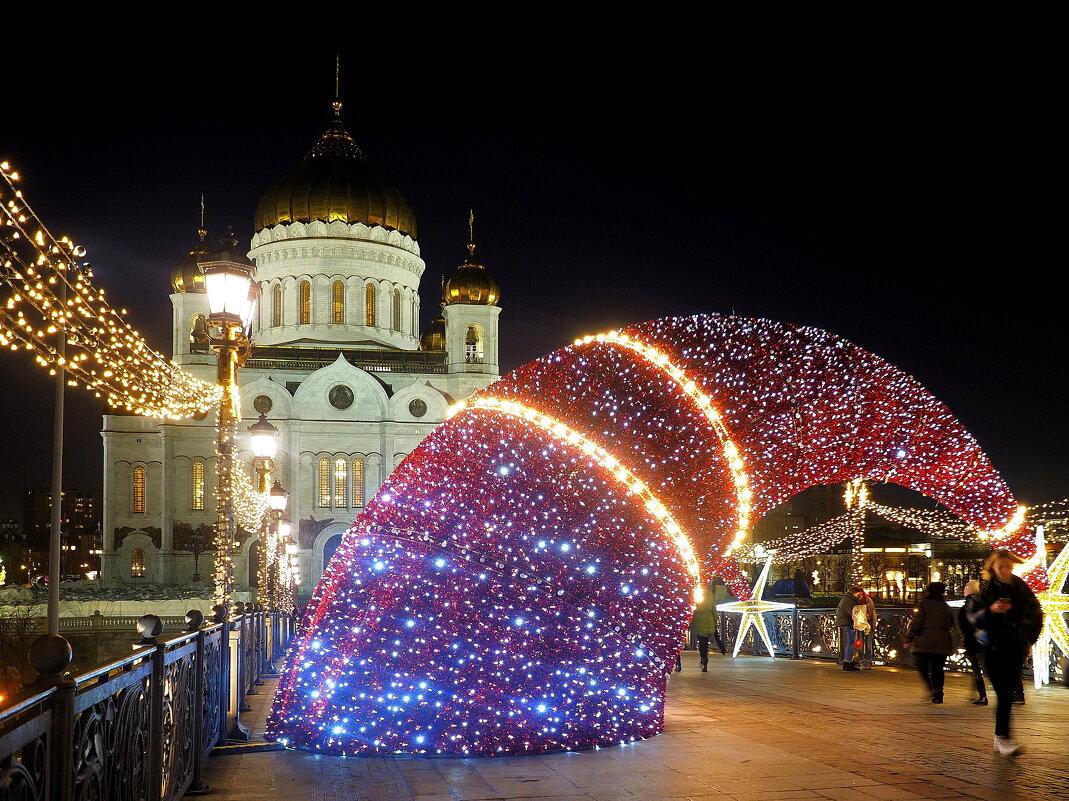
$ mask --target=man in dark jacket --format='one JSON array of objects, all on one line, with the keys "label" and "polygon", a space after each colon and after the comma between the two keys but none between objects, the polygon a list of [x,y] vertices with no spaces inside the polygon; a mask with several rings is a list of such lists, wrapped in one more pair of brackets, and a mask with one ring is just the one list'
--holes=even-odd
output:
[{"label": "man in dark jacket", "polygon": [[859,666],[853,663],[853,659],[855,648],[855,634],[852,611],[855,606],[865,603],[863,590],[860,586],[854,585],[849,588],[840,601],[836,610],[835,623],[839,630],[840,636],[840,648],[844,672],[861,670]]}]

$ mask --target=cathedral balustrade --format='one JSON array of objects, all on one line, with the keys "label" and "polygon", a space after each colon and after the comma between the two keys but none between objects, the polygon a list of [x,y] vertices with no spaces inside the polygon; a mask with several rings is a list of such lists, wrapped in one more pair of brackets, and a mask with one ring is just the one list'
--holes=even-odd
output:
[{"label": "cathedral balustrade", "polygon": [[[31,646],[30,659],[39,677],[0,709],[0,799],[32,799],[36,801],[66,801],[83,798],[171,801],[187,793],[207,790],[201,776],[205,761],[214,749],[233,743],[245,695],[253,693],[289,645],[293,630],[292,616],[250,606],[233,617],[207,620],[196,609],[185,615],[186,632],[163,640],[164,620],[151,614],[135,620],[141,640],[129,655],[72,675],[64,671],[70,660],[70,646],[58,634],[40,638]],[[108,628],[95,616],[64,625],[69,631]]]},{"label": "cathedral balustrade", "polygon": [[335,363],[340,352],[351,365],[369,372],[395,372],[441,374],[446,373],[445,354],[437,352],[373,350],[327,348],[299,348],[283,346],[255,346],[245,364],[246,369],[277,369],[314,370]]}]

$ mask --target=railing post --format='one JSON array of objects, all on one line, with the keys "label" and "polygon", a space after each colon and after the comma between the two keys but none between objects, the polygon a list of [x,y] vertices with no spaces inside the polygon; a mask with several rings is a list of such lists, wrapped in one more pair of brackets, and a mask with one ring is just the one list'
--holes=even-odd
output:
[{"label": "railing post", "polygon": [[792,641],[791,658],[796,659],[801,659],[800,642],[800,620],[798,607],[794,607],[791,611],[792,625]]},{"label": "railing post", "polygon": [[216,741],[217,745],[225,745],[228,741],[229,711],[229,695],[230,655],[228,608],[224,605],[220,604],[213,606],[213,618],[214,622],[221,624],[219,655],[220,653],[219,687],[218,697],[222,708],[217,718],[218,734]]},{"label": "railing post", "polygon": [[186,614],[187,632],[196,632],[195,645],[195,658],[193,707],[193,770],[190,785],[186,792],[187,795],[200,795],[208,792],[211,788],[203,781],[204,753],[203,744],[205,740],[204,735],[205,722],[204,717],[205,677],[204,616],[199,610],[191,609]]},{"label": "railing post", "polygon": [[162,620],[153,613],[141,617],[137,623],[137,630],[142,638],[140,646],[149,646],[153,648],[151,659],[152,666],[149,678],[149,718],[148,749],[146,771],[148,777],[149,801],[157,801],[162,796],[163,768],[163,702],[164,661],[166,646],[159,644],[158,639],[164,628]]},{"label": "railing post", "polygon": [[263,676],[266,671],[266,635],[264,623],[265,613],[262,604],[257,604],[254,618],[255,640],[255,654],[256,676],[254,684],[258,686],[264,686]]},{"label": "railing post", "polygon": [[38,637],[30,644],[28,655],[30,664],[39,674],[30,689],[37,692],[55,688],[50,704],[52,741],[50,748],[47,782],[48,792],[48,801],[72,801],[74,788],[73,737],[73,712],[76,681],[63,677],[63,672],[71,662],[73,652],[68,640],[57,634],[46,634]]},{"label": "railing post", "polygon": [[244,605],[238,601],[235,605],[235,611],[239,613],[241,619],[229,622],[227,633],[227,648],[229,656],[227,690],[227,707],[231,717],[225,739],[246,742],[251,739],[251,733],[241,722],[240,713],[251,710],[244,701],[244,678],[243,631],[245,624]]}]

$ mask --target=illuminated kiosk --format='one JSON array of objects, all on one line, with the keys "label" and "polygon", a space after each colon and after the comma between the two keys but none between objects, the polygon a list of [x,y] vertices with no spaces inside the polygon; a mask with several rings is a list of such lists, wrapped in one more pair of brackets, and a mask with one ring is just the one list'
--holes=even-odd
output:
[{"label": "illuminated kiosk", "polygon": [[283,672],[268,723],[268,735],[288,746],[330,753],[412,753],[488,755],[574,750],[631,741],[662,732],[666,685],[690,619],[694,592],[713,569],[745,600],[750,590],[732,555],[753,520],[810,486],[865,478],[891,481],[927,495],[990,535],[991,543],[1029,553],[1034,546],[1008,489],[974,439],[938,400],[893,365],[826,331],[757,319],[704,315],[651,321],[565,348],[519,368],[469,399],[398,467],[350,529],[315,590]]}]

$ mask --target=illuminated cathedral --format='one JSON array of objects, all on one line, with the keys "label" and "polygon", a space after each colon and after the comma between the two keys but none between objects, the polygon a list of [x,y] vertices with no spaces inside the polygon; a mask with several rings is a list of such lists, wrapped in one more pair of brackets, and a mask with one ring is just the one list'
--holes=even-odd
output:
[{"label": "illuminated cathedral", "polygon": [[[199,378],[215,383],[217,362],[207,336],[208,303],[200,263],[220,251],[253,260],[261,295],[251,334],[251,349],[239,374],[241,414],[238,443],[242,468],[253,475],[248,425],[263,419],[279,430],[275,476],[289,495],[287,512],[299,550],[302,595],[311,591],[342,536],[390,473],[444,418],[448,407],[499,378],[499,286],[477,259],[471,218],[465,259],[441,285],[440,314],[420,332],[420,281],[425,272],[413,210],[401,192],[380,174],[344,126],[340,102],[334,101],[331,122],[308,154],[263,194],[255,211],[251,244],[246,252],[229,233],[219,242],[210,241],[202,225],[191,251],[172,271],[172,360]],[[211,528],[215,520],[215,417],[170,421],[127,414],[104,415],[103,579],[106,583],[183,585],[212,576]],[[258,577],[258,533],[241,531],[234,553],[237,591],[254,587]]]}]

